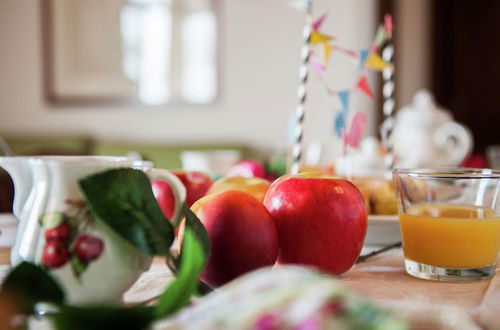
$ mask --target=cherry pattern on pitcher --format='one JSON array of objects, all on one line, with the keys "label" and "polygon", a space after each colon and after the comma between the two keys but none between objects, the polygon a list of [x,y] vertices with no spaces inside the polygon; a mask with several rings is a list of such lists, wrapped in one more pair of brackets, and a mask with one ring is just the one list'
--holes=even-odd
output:
[{"label": "cherry pattern on pitcher", "polygon": [[43,214],[40,218],[40,222],[45,230],[44,234],[45,242],[42,253],[42,265],[50,270],[57,269],[64,266],[69,262],[74,275],[79,279],[90,263],[98,259],[102,254],[104,250],[104,243],[102,239],[87,233],[93,219],[83,201],[66,201],[71,206],[68,212],[51,212]]}]

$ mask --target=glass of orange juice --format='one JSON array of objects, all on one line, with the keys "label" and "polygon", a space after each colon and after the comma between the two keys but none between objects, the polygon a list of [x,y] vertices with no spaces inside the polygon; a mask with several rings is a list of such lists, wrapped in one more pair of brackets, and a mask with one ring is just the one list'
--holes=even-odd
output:
[{"label": "glass of orange juice", "polygon": [[494,275],[500,247],[500,171],[485,169],[420,169],[416,170],[395,170],[393,174],[394,182],[399,199],[399,216],[406,270],[408,274],[419,278],[453,282],[471,282],[485,280]]}]

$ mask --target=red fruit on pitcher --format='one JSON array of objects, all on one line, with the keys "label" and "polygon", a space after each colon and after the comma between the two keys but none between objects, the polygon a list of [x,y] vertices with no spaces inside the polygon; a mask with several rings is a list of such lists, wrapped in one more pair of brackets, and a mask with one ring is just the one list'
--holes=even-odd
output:
[{"label": "red fruit on pitcher", "polygon": [[63,242],[64,243],[68,241],[71,235],[71,231],[68,222],[64,221],[57,226],[49,229],[45,230],[45,240],[48,242],[52,241],[56,241]]},{"label": "red fruit on pitcher", "polygon": [[42,264],[49,269],[53,269],[58,268],[62,266],[69,260],[70,256],[69,251],[66,245],[59,241],[49,241],[44,247],[42,254]]},{"label": "red fruit on pitcher", "polygon": [[88,235],[81,235],[76,238],[75,243],[74,251],[79,260],[85,263],[88,263],[98,258],[102,254],[104,247],[104,242],[99,238],[94,236]]}]

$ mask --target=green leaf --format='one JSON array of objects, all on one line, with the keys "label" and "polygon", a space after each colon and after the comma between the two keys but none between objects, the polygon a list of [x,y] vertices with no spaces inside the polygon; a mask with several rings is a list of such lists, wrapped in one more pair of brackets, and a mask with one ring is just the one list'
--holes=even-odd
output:
[{"label": "green leaf", "polygon": [[64,306],[56,313],[51,316],[55,328],[59,330],[90,330],[107,330],[111,329],[132,330],[141,330],[146,329],[153,320],[153,308],[143,306],[126,308],[118,306],[96,306],[82,307]]},{"label": "green leaf", "polygon": [[61,212],[49,212],[51,213],[46,213],[41,216],[40,218],[40,222],[45,229],[47,229],[54,228],[61,224],[65,219],[65,215]]},{"label": "green leaf", "polygon": [[[207,263],[210,252],[210,240],[207,232],[204,226],[194,212],[186,205],[184,205],[185,225],[186,230],[189,229],[192,231],[201,245],[204,257],[205,263]],[[184,248],[184,244],[181,250],[181,255]]]},{"label": "green leaf", "polygon": [[22,299],[27,312],[32,312],[35,304],[39,302],[48,302],[58,304],[62,304],[65,299],[64,293],[60,286],[43,268],[34,264],[27,262],[22,262],[10,271],[2,286],[2,292],[12,293],[18,296]]},{"label": "green leaf", "polygon": [[149,179],[142,171],[128,168],[121,168],[107,171],[85,178],[79,182],[82,191],[94,216],[108,225],[120,235],[146,254],[152,256],[158,255],[167,256],[174,237],[173,229],[170,223],[163,215],[154,197]]},{"label": "green leaf", "polygon": [[187,228],[185,232],[183,246],[182,263],[177,273],[176,279],[170,284],[164,293],[160,296],[159,301],[155,309],[154,314],[156,318],[160,318],[168,316],[174,313],[189,303],[192,295],[197,291],[198,283],[198,278],[206,262],[202,245],[195,233],[191,229]]},{"label": "green leaf", "polygon": [[71,264],[71,268],[73,272],[73,273],[78,280],[80,280],[80,277],[86,269],[87,268],[87,264],[83,263],[76,255],[72,255],[70,260]]},{"label": "green leaf", "polygon": [[[190,209],[186,204],[183,208],[183,213],[185,221],[185,228],[191,229],[195,235],[202,246],[204,257],[205,262],[203,267],[205,266],[209,256],[210,252],[210,241],[208,235],[205,228],[197,216]],[[182,256],[184,250],[182,247],[180,256],[177,258],[172,257],[174,256],[167,257],[167,265],[174,274],[177,274],[178,270],[181,266]],[[213,290],[208,285],[201,281],[199,281],[197,290],[197,294],[201,296],[211,292]]]}]

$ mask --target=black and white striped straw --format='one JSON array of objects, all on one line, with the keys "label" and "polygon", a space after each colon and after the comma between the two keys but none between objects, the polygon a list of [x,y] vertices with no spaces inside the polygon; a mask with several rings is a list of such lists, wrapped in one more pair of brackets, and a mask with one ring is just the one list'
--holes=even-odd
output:
[{"label": "black and white striped straw", "polygon": [[301,51],[301,64],[299,72],[299,76],[298,101],[295,113],[295,121],[294,143],[292,149],[292,161],[290,170],[291,174],[298,174],[299,172],[302,159],[302,148],[303,132],[307,82],[308,78],[308,67],[310,56],[310,43],[312,31],[312,14],[313,0],[306,0],[306,12],[305,23],[303,31],[303,43]]},{"label": "black and white striped straw", "polygon": [[395,162],[393,144],[391,137],[393,132],[395,121],[395,108],[394,93],[395,89],[394,78],[394,48],[391,37],[387,42],[382,51],[382,57],[384,61],[390,65],[390,67],[383,69],[383,96],[384,100],[383,105],[383,113],[385,117],[381,130],[382,141],[387,150],[387,154],[385,160],[387,168],[391,170],[394,168]]}]

